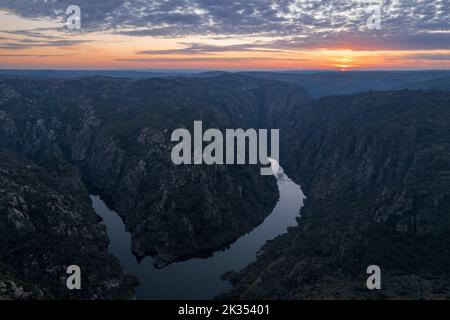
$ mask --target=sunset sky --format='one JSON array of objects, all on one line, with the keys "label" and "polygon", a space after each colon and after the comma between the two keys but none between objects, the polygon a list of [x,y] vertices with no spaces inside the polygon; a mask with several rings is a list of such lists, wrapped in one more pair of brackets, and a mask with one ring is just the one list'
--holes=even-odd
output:
[{"label": "sunset sky", "polygon": [[[251,69],[259,70],[314,69],[349,70],[372,69],[450,69],[450,0],[375,0],[371,1],[347,0],[168,0],[93,1],[87,0],[0,0],[0,68],[43,69],[216,69],[230,70]],[[81,30],[69,30],[66,25],[66,8],[73,3],[81,8]],[[366,21],[373,15],[373,5],[381,5],[380,29],[370,29]]]}]

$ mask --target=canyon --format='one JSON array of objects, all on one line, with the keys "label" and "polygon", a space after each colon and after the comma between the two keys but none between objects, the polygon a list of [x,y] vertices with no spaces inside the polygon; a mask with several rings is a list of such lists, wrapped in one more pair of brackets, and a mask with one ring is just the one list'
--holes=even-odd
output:
[{"label": "canyon", "polygon": [[[307,197],[298,225],[267,243],[256,260],[241,271],[228,272],[224,276],[234,287],[221,297],[240,299],[381,298],[448,297],[449,244],[450,94],[445,90],[407,90],[368,92],[316,99],[296,84],[238,74],[221,74],[214,77],[135,79],[92,77],[73,79],[31,79],[11,77],[0,77],[0,145],[10,165],[24,162],[45,172],[40,178],[30,178],[29,187],[51,178],[58,181],[71,171],[77,177],[77,204],[82,207],[75,221],[67,221],[66,229],[44,224],[46,230],[83,240],[84,245],[68,244],[73,252],[89,247],[103,253],[88,256],[86,260],[92,265],[105,264],[113,266],[109,276],[116,285],[104,292],[106,279],[96,279],[86,296],[99,298],[132,296],[133,278],[122,273],[114,258],[106,253],[107,236],[100,228],[86,190],[96,190],[124,220],[127,230],[132,233],[132,251],[140,259],[153,255],[155,265],[160,268],[175,262],[203,256],[228,245],[263,222],[274,206],[279,196],[275,177],[261,176],[257,165],[225,166],[175,166],[169,156],[174,145],[170,138],[171,131],[181,128],[191,130],[194,121],[201,119],[206,128],[280,128],[280,164],[291,178],[302,187]],[[57,288],[59,280],[46,277],[35,283],[36,274],[22,268],[12,268],[10,257],[20,245],[15,240],[9,244],[1,244],[1,274],[6,275],[26,289],[38,285],[42,298],[65,297]],[[383,270],[383,292],[367,292],[362,289],[365,279],[364,267],[379,264]],[[48,247],[37,242],[29,242],[28,253],[42,250],[43,256],[36,257],[35,265],[45,266]],[[6,189],[2,194],[2,227],[9,226],[9,200]],[[18,230],[34,215],[18,208],[13,225]],[[58,199],[69,206],[61,212],[75,210],[68,194],[63,194]],[[20,296],[10,284],[1,295]],[[34,229],[23,229],[26,240],[34,236]],[[86,226],[83,232],[70,229],[76,223]],[[23,250],[18,256],[24,265],[26,254]],[[38,274],[53,274],[43,266]],[[61,188],[53,182],[44,190]],[[20,173],[7,173],[18,180]],[[56,174],[52,168],[66,168]],[[112,288],[128,288],[118,292]]]}]

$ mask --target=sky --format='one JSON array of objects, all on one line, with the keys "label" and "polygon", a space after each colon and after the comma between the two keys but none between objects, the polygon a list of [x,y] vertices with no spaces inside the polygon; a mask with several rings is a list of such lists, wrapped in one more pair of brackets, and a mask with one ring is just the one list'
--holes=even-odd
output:
[{"label": "sky", "polygon": [[[128,0],[0,0],[0,68],[17,69],[185,69],[216,70],[280,70],[297,69],[353,70],[450,69],[450,0]],[[71,4],[80,7],[80,29],[72,29],[73,11],[68,14],[67,9]]]}]

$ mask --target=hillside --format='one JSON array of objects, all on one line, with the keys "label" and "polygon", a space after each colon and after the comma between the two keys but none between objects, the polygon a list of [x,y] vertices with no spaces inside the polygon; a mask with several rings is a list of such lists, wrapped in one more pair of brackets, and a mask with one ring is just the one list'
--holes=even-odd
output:
[{"label": "hillside", "polygon": [[361,71],[333,72],[328,72],[305,73],[287,72],[245,72],[241,74],[253,77],[281,81],[295,84],[306,89],[315,97],[322,97],[332,95],[344,95],[367,91],[388,90],[398,90],[410,88],[414,89],[414,83],[424,81],[435,81],[439,83],[438,79],[449,76],[449,71],[373,71],[369,72]]},{"label": "hillside", "polygon": [[[87,191],[84,187],[77,170],[64,163],[56,164],[49,171],[0,149],[0,234],[0,299],[128,299],[132,297],[134,288],[137,283],[135,278],[123,274],[116,258],[108,254],[106,229],[92,208]],[[87,277],[83,277],[82,290],[68,291],[65,285],[67,266],[78,265]]]},{"label": "hillside", "polygon": [[415,82],[408,85],[407,88],[413,90],[434,90],[449,91],[450,89],[450,77],[444,77],[442,78]]},{"label": "hillside", "polygon": [[[191,128],[194,120],[202,120],[205,128],[280,128],[281,164],[289,176],[301,186],[307,197],[298,226],[266,244],[257,261],[240,272],[225,275],[234,285],[227,297],[265,299],[339,298],[450,298],[449,286],[450,176],[450,93],[434,91],[383,91],[312,99],[306,91],[293,84],[230,74],[205,78],[125,79],[95,77],[76,79],[30,79],[8,78],[0,80],[0,147],[25,157],[44,171],[52,171],[56,164],[65,163],[67,172],[79,172],[84,184],[101,194],[122,217],[133,236],[133,251],[139,259],[153,254],[157,266],[162,267],[173,262],[207,254],[230,243],[262,222],[276,204],[278,194],[274,177],[259,176],[259,166],[174,166],[170,159],[172,129]],[[371,292],[365,289],[366,267],[373,264],[379,265],[383,273],[383,290]],[[26,263],[26,250],[17,255],[19,263]],[[5,271],[14,264],[7,259],[3,259]],[[92,243],[104,249],[104,240]],[[19,279],[28,279],[22,274],[10,275]],[[0,245],[7,255],[6,245]]]},{"label": "hillside", "polygon": [[161,266],[224,246],[262,222],[274,206],[278,196],[275,178],[268,176],[260,176],[258,165],[240,166],[177,166],[172,163],[170,156],[173,145],[170,141],[171,133],[178,128],[191,128],[194,120],[202,120],[205,128],[258,128],[281,120],[292,107],[310,98],[304,90],[291,85],[233,75],[209,79],[156,79],[140,80],[101,78],[90,78],[67,80],[39,80],[7,79],[0,82],[1,97],[0,104],[0,146],[24,155],[40,164],[48,164],[62,159],[70,162],[79,168],[85,181],[111,200],[112,207],[120,213],[133,236],[133,250],[139,258],[149,255],[156,256],[155,263]]},{"label": "hillside", "polygon": [[[294,112],[291,123],[285,129],[288,136],[283,147],[284,153],[282,159],[285,171],[301,185],[307,197],[298,226],[267,244],[257,261],[239,273],[225,275],[235,285],[229,297],[249,299],[311,299],[400,298],[404,299],[427,298],[449,298],[450,230],[450,93],[404,91],[400,92],[380,92],[324,98]],[[366,268],[370,265],[379,265],[382,271],[382,291],[370,291],[365,288]]]}]

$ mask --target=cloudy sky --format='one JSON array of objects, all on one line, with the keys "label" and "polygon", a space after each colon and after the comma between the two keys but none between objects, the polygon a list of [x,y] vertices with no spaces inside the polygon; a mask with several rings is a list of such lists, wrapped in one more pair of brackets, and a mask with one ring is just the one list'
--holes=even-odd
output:
[{"label": "cloudy sky", "polygon": [[[93,0],[0,0],[0,68],[115,69],[181,69],[332,69],[341,70],[364,69],[450,69],[450,0],[213,0]],[[71,5],[77,5],[81,11],[81,30],[71,30],[66,25],[72,14],[67,15],[67,8]]]}]

